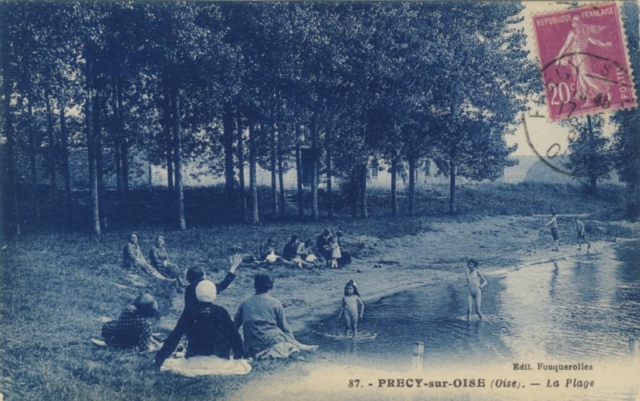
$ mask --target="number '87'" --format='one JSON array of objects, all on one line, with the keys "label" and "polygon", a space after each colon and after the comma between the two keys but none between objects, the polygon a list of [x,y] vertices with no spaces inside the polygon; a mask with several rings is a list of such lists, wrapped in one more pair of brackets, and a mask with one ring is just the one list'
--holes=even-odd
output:
[{"label": "number '87'", "polygon": [[359,387],[360,383],[360,379],[350,379],[349,382],[348,387],[351,388],[355,388]]}]

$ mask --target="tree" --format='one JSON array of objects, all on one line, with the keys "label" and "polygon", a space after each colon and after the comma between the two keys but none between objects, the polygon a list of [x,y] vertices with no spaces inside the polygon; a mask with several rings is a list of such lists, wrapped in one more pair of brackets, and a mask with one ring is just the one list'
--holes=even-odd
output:
[{"label": "tree", "polygon": [[610,149],[610,140],[604,136],[603,131],[604,120],[602,116],[588,116],[578,123],[575,127],[579,135],[575,138],[570,138],[568,161],[565,166],[571,171],[572,175],[584,181],[590,193],[596,193],[597,182],[598,178],[607,178],[612,168],[612,157]]},{"label": "tree", "polygon": [[[613,160],[619,179],[627,186],[627,212],[630,216],[637,217],[640,213],[640,135],[640,109],[636,108],[629,110],[620,110],[613,114],[611,120],[615,125],[616,129],[613,136]],[[629,52],[631,65],[640,65],[640,47],[638,33],[639,24],[638,19],[638,4],[634,2],[625,2],[622,6],[623,21],[628,39],[627,43]],[[640,81],[640,71],[636,67],[633,72],[633,80],[637,86]],[[637,91],[635,97],[637,100]]]},{"label": "tree", "polygon": [[3,184],[3,204],[8,207],[3,207],[7,212],[4,217],[6,230],[8,235],[17,237],[21,234],[20,217],[17,201],[16,184],[16,150],[15,129],[13,119],[13,113],[11,105],[11,99],[15,80],[16,66],[11,63],[14,47],[11,46],[12,36],[11,28],[12,24],[11,15],[7,10],[9,6],[6,2],[0,5],[0,39],[0,64],[2,75],[2,93],[3,99],[2,103],[3,131],[6,141],[6,160],[3,166],[4,171],[2,175],[6,180]]},{"label": "tree", "polygon": [[[441,79],[433,86],[434,100],[430,117],[434,120],[433,127],[441,133],[437,138],[434,160],[440,172],[450,178],[450,197],[449,210],[452,214],[456,211],[455,202],[456,176],[461,176],[474,180],[495,179],[502,175],[504,167],[515,164],[508,156],[516,147],[506,147],[504,136],[514,132],[513,124],[517,113],[524,108],[524,95],[528,83],[538,78],[532,63],[526,58],[527,54],[523,49],[525,37],[522,31],[510,27],[521,20],[518,15],[523,6],[516,3],[476,3],[448,6],[441,22],[450,33],[440,44],[442,51],[438,54],[441,70],[437,73]],[[482,146],[479,152],[476,146]]]}]

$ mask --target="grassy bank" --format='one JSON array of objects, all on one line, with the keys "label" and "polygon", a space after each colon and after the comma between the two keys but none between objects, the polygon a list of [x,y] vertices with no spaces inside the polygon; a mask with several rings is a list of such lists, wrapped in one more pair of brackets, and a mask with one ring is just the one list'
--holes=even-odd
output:
[{"label": "grassy bank", "polygon": [[[625,188],[618,185],[602,185],[596,194],[588,195],[582,186],[573,185],[525,183],[516,184],[492,183],[459,185],[456,194],[456,205],[459,217],[484,216],[548,214],[552,210],[562,213],[587,213],[600,220],[617,220],[625,218]],[[164,188],[153,188],[141,190],[131,190],[123,202],[115,192],[107,191],[104,206],[109,228],[113,230],[129,229],[175,227],[172,199]],[[23,188],[20,205],[23,228],[28,231],[39,230],[44,227],[58,229],[62,226],[72,230],[87,230],[91,219],[88,193],[75,192],[69,205],[54,205],[46,193],[41,194],[43,198],[40,224],[35,219],[36,214],[28,188]],[[242,209],[226,210],[224,187],[185,188],[185,209],[187,225],[191,227],[209,227],[221,224],[231,224],[243,221]],[[449,189],[447,185],[433,184],[417,189],[415,216],[440,216],[449,212]],[[270,188],[259,187],[259,206],[260,216],[263,221],[310,221],[311,196],[308,190],[304,192],[305,217],[299,218],[295,202],[286,205],[284,218],[274,215],[272,211]],[[390,193],[388,189],[368,188],[368,212],[371,217],[386,217],[391,215]],[[352,218],[352,208],[341,192],[335,191],[332,199],[336,218],[340,220]],[[408,214],[408,193],[404,190],[398,190],[398,210],[402,217]],[[322,188],[319,192],[319,212],[321,218],[326,218],[328,204],[326,192]],[[287,190],[287,198],[295,199],[296,192]]]},{"label": "grassy bank", "polygon": [[[294,364],[260,365],[247,377],[188,379],[160,373],[152,367],[152,357],[141,357],[134,353],[94,347],[89,340],[100,336],[101,316],[114,317],[142,291],[153,293],[159,298],[162,315],[175,318],[181,306],[174,302],[176,294],[172,287],[150,281],[145,288],[130,280],[121,267],[121,249],[128,235],[126,229],[113,229],[97,240],[81,232],[53,230],[41,233],[29,232],[18,240],[2,244],[0,295],[0,390],[7,400],[27,399],[86,400],[202,400],[226,398],[249,381],[267,378],[275,371],[290,371],[292,377],[301,374]],[[233,224],[163,232],[162,227],[144,226],[139,230],[142,249],[147,252],[156,235],[164,233],[171,258],[182,267],[201,265],[216,282],[223,278],[226,268],[225,258],[237,248],[251,254],[265,238],[273,237],[282,246],[292,232],[303,238],[315,238],[325,226],[343,229],[348,247],[356,258],[353,265],[341,271],[315,270],[298,271],[282,266],[271,268],[276,280],[274,295],[282,300],[288,315],[313,319],[337,306],[330,303],[347,279],[358,273],[358,281],[370,294],[396,291],[409,283],[451,273],[464,256],[475,255],[486,266],[503,266],[525,257],[535,259],[547,255],[551,244],[547,228],[541,228],[544,218],[534,218],[532,214],[546,214],[551,206],[559,213],[593,213],[588,226],[590,239],[605,241],[637,235],[637,230],[627,223],[595,222],[610,214],[617,217],[618,193],[614,186],[608,196],[582,198],[570,187],[538,187],[527,189],[497,185],[465,187],[460,190],[461,214],[451,216],[420,209],[421,217],[382,218],[386,206],[372,198],[371,208],[379,214],[367,219],[342,218],[331,222],[289,221],[250,226]],[[252,293],[252,276],[258,269],[243,265],[234,284],[218,299],[233,314],[241,299]],[[562,246],[572,242],[573,230],[568,221],[561,220]],[[374,266],[381,261],[394,262]]]}]

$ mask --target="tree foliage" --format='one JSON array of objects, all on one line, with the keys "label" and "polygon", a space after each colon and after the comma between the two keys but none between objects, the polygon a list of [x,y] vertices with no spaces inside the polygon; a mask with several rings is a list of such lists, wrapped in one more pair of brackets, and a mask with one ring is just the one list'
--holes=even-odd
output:
[{"label": "tree foliage", "polygon": [[[508,157],[515,148],[506,146],[504,137],[514,131],[514,117],[524,106],[523,90],[537,77],[524,49],[524,33],[516,28],[523,7],[518,3],[369,3],[365,2],[169,3],[139,2],[111,3],[38,3],[4,2],[1,9],[7,23],[1,79],[10,81],[4,96],[24,100],[17,109],[5,110],[2,116],[24,116],[29,102],[36,106],[32,123],[49,133],[50,176],[66,168],[68,148],[85,145],[96,158],[97,201],[102,216],[106,213],[100,179],[115,172],[122,207],[126,212],[133,151],[144,151],[151,163],[167,167],[173,223],[185,228],[182,163],[203,163],[213,173],[225,176],[228,207],[245,204],[234,195],[246,159],[254,172],[257,164],[272,170],[273,211],[285,206],[276,177],[293,166],[296,149],[309,148],[313,159],[312,216],[319,216],[317,182],[320,173],[352,183],[351,200],[359,205],[359,215],[366,216],[367,172],[370,162],[380,159],[397,167],[406,160],[414,171],[423,159],[435,160],[440,172],[451,177],[451,208],[453,212],[456,175],[473,180],[497,179],[512,162]],[[17,154],[25,154],[25,145],[16,147]],[[81,123],[88,134],[77,132]],[[16,118],[8,122],[18,127]],[[259,193],[252,187],[252,198]]]}]

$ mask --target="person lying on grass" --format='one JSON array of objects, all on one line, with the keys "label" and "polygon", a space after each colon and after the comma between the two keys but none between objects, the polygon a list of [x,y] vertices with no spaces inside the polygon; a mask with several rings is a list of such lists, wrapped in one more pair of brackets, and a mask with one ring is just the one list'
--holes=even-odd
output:
[{"label": "person lying on grass", "polygon": [[142,294],[135,300],[133,304],[126,307],[122,312],[117,320],[105,323],[102,328],[102,335],[107,346],[126,348],[129,347],[137,347],[141,353],[152,352],[160,348],[161,344],[156,341],[152,336],[152,325],[150,320],[158,314],[158,305],[154,297],[149,294]]},{"label": "person lying on grass", "polygon": [[183,273],[176,264],[169,262],[168,255],[165,245],[165,240],[163,236],[158,236],[155,245],[151,247],[149,254],[149,260],[152,266],[159,272],[166,277],[177,280],[180,286],[187,286],[187,282],[182,277]]},{"label": "person lying on grass", "polygon": [[243,328],[245,351],[245,355],[255,359],[282,358],[287,358],[293,354],[302,351],[313,351],[319,347],[301,344],[295,338],[285,316],[284,309],[280,301],[266,293],[273,288],[273,278],[267,273],[257,273],[254,278],[255,294],[243,300],[237,311],[234,321],[237,329]]},{"label": "person lying on grass", "polygon": [[[187,375],[212,374],[246,374],[252,369],[246,361],[229,361],[232,354],[234,360],[240,360],[243,356],[243,347],[242,340],[232,321],[228,312],[222,307],[213,303],[217,296],[216,284],[208,280],[202,280],[196,285],[195,292],[198,302],[194,307],[192,313],[179,320],[174,330],[155,357],[155,365],[164,371],[166,370]],[[187,337],[188,344],[185,358],[167,359],[174,351],[183,335]],[[200,372],[195,374],[194,370]]]},{"label": "person lying on grass", "polygon": [[148,275],[163,280],[176,280],[165,276],[158,272],[155,267],[148,263],[144,257],[141,249],[138,243],[138,233],[131,233],[130,240],[123,248],[123,267],[129,269],[134,269],[139,270]]}]

